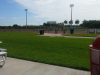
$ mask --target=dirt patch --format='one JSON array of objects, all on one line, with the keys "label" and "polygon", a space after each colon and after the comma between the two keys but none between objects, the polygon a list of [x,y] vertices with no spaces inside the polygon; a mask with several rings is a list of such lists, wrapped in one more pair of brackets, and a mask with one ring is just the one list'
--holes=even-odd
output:
[{"label": "dirt patch", "polygon": [[51,33],[44,33],[44,36],[63,36],[63,34],[59,34]]}]

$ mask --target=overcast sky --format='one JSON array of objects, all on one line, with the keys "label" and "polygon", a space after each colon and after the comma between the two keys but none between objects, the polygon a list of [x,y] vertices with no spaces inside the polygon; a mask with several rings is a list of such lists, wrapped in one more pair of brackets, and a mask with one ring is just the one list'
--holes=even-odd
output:
[{"label": "overcast sky", "polygon": [[1,24],[6,25],[19,24],[24,25],[25,23],[25,13],[24,9],[28,8],[28,24],[42,24],[47,21],[52,21],[63,22],[65,20],[69,21],[70,19],[70,6],[68,5],[73,4],[74,4],[73,11],[73,20],[74,20],[78,19],[82,21],[83,20],[100,20],[100,0],[1,0],[0,3],[0,10],[2,10],[2,12],[0,12],[0,26]]}]

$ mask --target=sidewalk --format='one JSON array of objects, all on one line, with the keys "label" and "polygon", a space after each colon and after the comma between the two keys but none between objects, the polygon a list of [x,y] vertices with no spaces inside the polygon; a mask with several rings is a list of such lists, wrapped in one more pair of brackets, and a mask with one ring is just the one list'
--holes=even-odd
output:
[{"label": "sidewalk", "polygon": [[65,36],[61,34],[48,33],[43,33],[45,34],[41,36],[45,36],[56,37],[60,37],[73,38],[88,38],[92,39],[96,37],[87,37],[75,36]]},{"label": "sidewalk", "polygon": [[3,68],[0,68],[0,75],[90,75],[90,72],[78,70],[76,70],[68,68],[56,66],[45,64],[34,62],[33,62],[22,60],[11,58],[7,58],[6,64],[5,64]]}]

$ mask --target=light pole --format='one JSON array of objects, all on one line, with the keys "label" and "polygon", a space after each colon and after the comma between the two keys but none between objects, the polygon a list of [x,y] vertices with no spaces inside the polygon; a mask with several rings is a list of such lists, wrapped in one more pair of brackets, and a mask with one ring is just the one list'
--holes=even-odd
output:
[{"label": "light pole", "polygon": [[74,7],[74,4],[70,4],[71,12],[71,21],[70,19],[71,23],[72,26],[73,23],[73,19],[72,21],[73,16],[72,12],[73,12],[72,8]]},{"label": "light pole", "polygon": [[72,26],[73,22],[72,17],[73,19],[73,12],[72,8],[74,7],[74,4],[70,4],[71,12],[71,16],[70,25],[71,23],[70,33],[73,34],[74,32],[74,30]]},{"label": "light pole", "polygon": [[27,27],[27,13],[28,9],[25,9],[26,15],[26,29]]}]

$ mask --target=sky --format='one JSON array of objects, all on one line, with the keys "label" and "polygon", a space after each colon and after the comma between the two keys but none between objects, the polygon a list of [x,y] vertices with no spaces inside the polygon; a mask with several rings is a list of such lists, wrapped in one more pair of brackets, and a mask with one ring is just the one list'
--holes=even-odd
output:
[{"label": "sky", "polygon": [[1,0],[0,3],[0,25],[12,25],[14,24],[25,25],[25,18],[26,18],[25,16],[26,12],[25,14],[25,9],[28,9],[28,25],[41,25],[45,22],[50,21],[57,21],[59,24],[59,22],[63,22],[65,20],[69,21],[71,16],[70,14],[71,14],[70,4],[74,4],[73,11],[73,21],[74,21],[78,19],[81,21],[86,20],[100,20],[100,0]]}]

